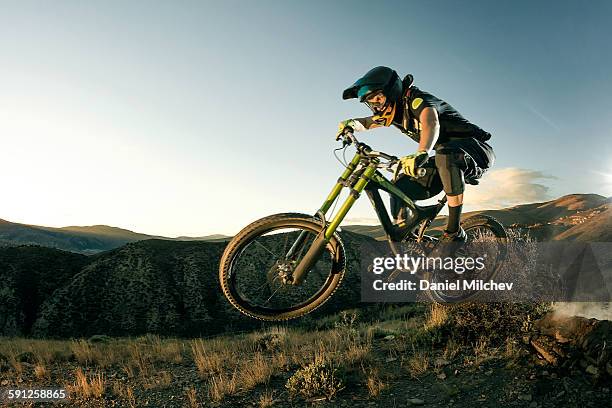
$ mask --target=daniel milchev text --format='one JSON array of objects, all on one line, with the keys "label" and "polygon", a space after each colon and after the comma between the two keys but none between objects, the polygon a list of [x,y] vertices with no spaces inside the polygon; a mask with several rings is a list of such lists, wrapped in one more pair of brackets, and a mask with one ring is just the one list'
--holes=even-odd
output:
[{"label": "daniel milchev text", "polygon": [[[391,257],[374,257],[371,271],[378,276],[386,271],[397,271],[408,272],[413,276],[419,269],[431,269],[444,270],[450,272],[454,271],[458,276],[467,271],[480,271],[485,268],[485,257],[427,257],[423,256],[419,257],[398,254]],[[512,290],[513,284],[508,282],[498,283],[493,281],[471,280],[447,280],[435,283],[425,280],[421,280],[417,283],[412,281],[402,280],[395,282],[384,282],[380,279],[373,282],[374,291],[397,290],[476,290],[483,291]]]}]

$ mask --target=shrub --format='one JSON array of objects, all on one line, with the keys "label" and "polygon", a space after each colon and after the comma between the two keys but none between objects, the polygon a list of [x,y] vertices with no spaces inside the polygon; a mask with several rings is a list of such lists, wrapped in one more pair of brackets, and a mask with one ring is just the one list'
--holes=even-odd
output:
[{"label": "shrub", "polygon": [[333,398],[343,387],[343,382],[338,376],[337,370],[320,358],[307,366],[302,368],[295,372],[293,376],[287,381],[286,386],[291,396],[301,395],[305,398],[324,397],[329,400]]},{"label": "shrub", "polygon": [[89,343],[108,343],[112,340],[111,337],[110,337],[106,335],[92,335],[88,340]]},{"label": "shrub", "polygon": [[481,341],[485,341],[493,346],[504,346],[508,337],[518,337],[530,330],[533,321],[545,314],[548,309],[547,304],[493,303],[466,303],[448,308],[448,318],[441,328],[445,334],[456,339],[461,339],[466,345]]}]

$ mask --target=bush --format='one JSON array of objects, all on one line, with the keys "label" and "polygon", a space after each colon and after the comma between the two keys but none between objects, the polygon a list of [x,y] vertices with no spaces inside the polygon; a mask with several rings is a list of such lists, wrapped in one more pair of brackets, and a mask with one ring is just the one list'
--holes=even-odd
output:
[{"label": "bush", "polygon": [[329,400],[335,396],[343,387],[343,381],[338,377],[337,370],[320,358],[307,366],[296,371],[292,377],[287,381],[286,386],[291,396],[301,395],[305,398],[324,397]]},{"label": "bush", "polygon": [[508,337],[518,337],[531,330],[532,323],[545,314],[549,309],[549,305],[539,303],[531,304],[509,303],[467,303],[448,307],[448,317],[445,323],[440,327],[445,335],[462,340],[466,345],[484,339],[491,345],[498,346],[504,345]]},{"label": "bush", "polygon": [[112,338],[106,335],[92,335],[88,340],[88,342],[93,344],[96,343],[108,343],[112,341]]}]

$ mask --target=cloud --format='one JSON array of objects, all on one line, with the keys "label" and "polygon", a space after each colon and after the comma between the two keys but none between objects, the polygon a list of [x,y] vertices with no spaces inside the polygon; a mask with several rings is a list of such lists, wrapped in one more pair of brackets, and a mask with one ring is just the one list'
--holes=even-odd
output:
[{"label": "cloud", "polygon": [[490,171],[481,180],[479,185],[475,186],[468,186],[465,195],[465,204],[474,209],[489,209],[502,208],[520,204],[542,201],[545,201],[551,198],[548,193],[549,189],[546,185],[542,184],[542,180],[556,179],[556,177],[535,170],[516,168],[503,168]]}]

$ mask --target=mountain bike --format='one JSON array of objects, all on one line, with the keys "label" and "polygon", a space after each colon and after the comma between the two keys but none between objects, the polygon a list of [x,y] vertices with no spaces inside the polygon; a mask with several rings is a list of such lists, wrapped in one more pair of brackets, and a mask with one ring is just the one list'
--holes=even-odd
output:
[{"label": "mountain bike", "polygon": [[[434,205],[418,205],[380,172],[384,169],[391,171],[397,177],[400,167],[398,158],[373,149],[365,143],[358,141],[352,132],[348,131],[341,136],[343,149],[353,145],[356,151],[351,161],[345,164],[345,169],[316,214],[286,213],[272,215],[258,220],[245,227],[229,242],[221,258],[219,270],[220,283],[224,294],[232,305],[247,316],[265,321],[279,321],[300,317],[318,308],[332,296],[341,282],[346,271],[346,258],[345,247],[337,230],[353,205],[365,190],[379,219],[392,253],[400,253],[408,249],[418,256],[427,255],[437,244],[438,239],[425,233],[447,202],[446,195]],[[490,216],[477,215],[463,219],[462,226],[468,236],[468,245],[486,242],[491,252],[487,259],[488,267],[480,279],[489,280],[499,271],[505,260],[507,235],[502,225]],[[431,300],[442,303],[466,302],[479,294],[477,290],[456,292],[437,289],[425,291]],[[380,194],[380,190],[399,198],[408,215],[403,223],[393,224]],[[442,281],[448,277],[438,271],[426,270],[421,272],[425,278],[433,282]],[[334,205],[344,189],[348,189],[348,195],[329,221],[326,217]],[[428,170],[420,167],[417,172],[420,177]]]}]

